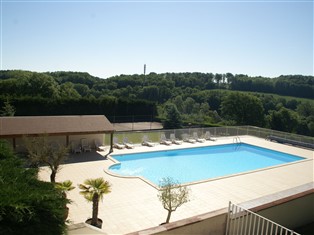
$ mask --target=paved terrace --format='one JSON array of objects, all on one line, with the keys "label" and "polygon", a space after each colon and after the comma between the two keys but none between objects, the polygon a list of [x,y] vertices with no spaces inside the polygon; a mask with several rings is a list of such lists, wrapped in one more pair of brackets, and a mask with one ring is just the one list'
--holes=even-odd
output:
[{"label": "paved terrace", "polygon": [[[191,200],[179,208],[172,214],[171,221],[175,221],[211,211],[227,207],[230,200],[234,203],[241,203],[309,183],[313,183],[313,164],[314,152],[309,150],[275,143],[254,137],[246,136],[241,138],[242,142],[285,152],[305,157],[307,159],[298,162],[254,172],[210,181],[189,186],[191,190]],[[110,160],[103,160],[102,155],[106,153],[94,152],[77,155],[75,160],[63,165],[60,171],[57,175],[57,181],[72,180],[75,186],[88,178],[103,177],[112,184],[112,192],[104,196],[104,200],[100,203],[99,212],[99,216],[103,221],[102,231],[107,234],[123,234],[145,229],[156,226],[165,221],[166,217],[166,213],[157,197],[157,190],[139,178],[122,178],[111,176],[103,171],[114,163]],[[68,193],[68,197],[73,201],[69,206],[69,218],[73,224],[80,223],[91,217],[92,211],[92,204],[87,202],[79,193],[78,186],[74,190]],[[233,138],[221,138],[216,141],[207,141],[206,143],[192,144],[187,143],[177,146],[167,146],[159,145],[149,148],[150,147],[137,146],[131,150],[115,150],[115,153],[128,153],[146,151],[150,151],[197,146],[224,144],[233,142]],[[44,180],[49,180],[49,170],[43,166],[40,173],[40,178]]]}]

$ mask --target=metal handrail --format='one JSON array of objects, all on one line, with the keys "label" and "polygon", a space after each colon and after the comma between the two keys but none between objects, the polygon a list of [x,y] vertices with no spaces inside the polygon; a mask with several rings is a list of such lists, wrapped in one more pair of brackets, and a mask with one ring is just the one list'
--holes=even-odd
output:
[{"label": "metal handrail", "polygon": [[284,235],[282,234],[289,235],[300,235],[300,234],[268,219],[251,211],[229,202],[227,218],[226,230],[225,235],[237,235],[239,234],[244,235],[259,234],[268,235],[279,234]]},{"label": "metal handrail", "polygon": [[239,136],[235,136],[233,139],[233,143],[238,144],[242,143],[241,142],[240,137]]}]

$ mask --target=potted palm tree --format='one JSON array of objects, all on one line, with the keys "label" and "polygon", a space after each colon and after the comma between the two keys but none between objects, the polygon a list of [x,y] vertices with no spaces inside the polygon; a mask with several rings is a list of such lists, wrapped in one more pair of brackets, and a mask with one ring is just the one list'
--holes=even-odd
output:
[{"label": "potted palm tree", "polygon": [[87,220],[86,219],[86,223],[90,224],[99,228],[101,228],[102,224],[102,220],[98,218],[99,201],[103,199],[104,194],[107,194],[111,192],[111,186],[109,182],[104,180],[104,178],[100,177],[102,178],[90,179],[85,179],[84,184],[80,184],[79,187],[81,189],[80,194],[83,195],[88,202],[92,202],[92,218]]},{"label": "potted palm tree", "polygon": [[[73,184],[72,181],[68,180],[61,182],[59,182],[55,183],[55,188],[56,188],[61,191],[62,197],[65,197],[63,198],[67,199],[67,192],[68,192],[74,189],[75,187],[71,184]],[[66,219],[67,219],[69,211],[69,209],[66,205],[66,211],[64,216],[66,221]],[[68,204],[69,203],[72,201],[68,200]]]}]

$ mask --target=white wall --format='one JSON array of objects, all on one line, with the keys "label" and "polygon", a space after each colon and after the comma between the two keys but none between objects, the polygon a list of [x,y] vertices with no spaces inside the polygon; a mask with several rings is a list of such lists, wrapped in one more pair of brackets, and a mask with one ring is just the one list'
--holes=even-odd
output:
[{"label": "white wall", "polygon": [[[92,147],[91,148],[95,149],[95,145],[94,141],[98,139],[99,143],[104,143],[105,134],[88,134],[86,135],[70,135],[69,138],[69,145],[70,145],[72,141],[77,145],[81,145],[81,139],[87,139],[88,144]],[[67,136],[64,135],[60,136],[48,136],[47,138],[49,143],[55,143],[58,145],[66,145],[66,137]],[[15,138],[15,143],[16,147],[15,151],[18,152],[26,152],[24,141],[22,137],[17,137],[19,138]],[[5,138],[9,143],[13,148],[13,138]]]},{"label": "white wall", "polygon": [[[180,221],[174,222],[145,230],[132,233],[132,235],[146,234],[147,235],[151,234],[166,235],[188,234],[199,235],[225,235],[227,213],[227,209],[223,210],[212,212],[206,214],[185,219]],[[257,212],[258,214],[276,222],[290,229],[294,229],[301,226],[306,225],[314,221],[314,193],[312,193],[283,203]]]},{"label": "white wall", "polygon": [[303,197],[289,201],[285,203],[257,212],[258,214],[267,218],[277,223],[290,229],[294,229],[299,227],[314,222],[314,193],[312,193]]}]

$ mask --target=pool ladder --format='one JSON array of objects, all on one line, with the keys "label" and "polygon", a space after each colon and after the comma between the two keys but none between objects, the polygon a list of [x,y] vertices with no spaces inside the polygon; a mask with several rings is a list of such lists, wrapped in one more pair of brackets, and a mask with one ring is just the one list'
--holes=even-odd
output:
[{"label": "pool ladder", "polygon": [[241,143],[240,137],[239,136],[235,136],[233,139],[233,143],[236,144],[235,150],[236,149],[238,149]]}]

